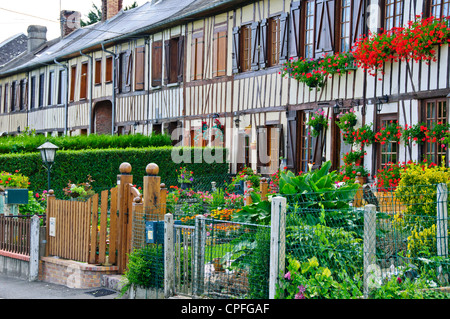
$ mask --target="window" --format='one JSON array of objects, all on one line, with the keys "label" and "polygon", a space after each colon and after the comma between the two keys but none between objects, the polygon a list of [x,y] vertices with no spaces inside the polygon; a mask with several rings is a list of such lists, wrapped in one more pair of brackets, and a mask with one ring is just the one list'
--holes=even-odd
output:
[{"label": "window", "polygon": [[203,32],[194,32],[192,37],[191,50],[191,81],[203,79],[203,71],[204,43]]},{"label": "window", "polygon": [[27,79],[24,79],[20,81],[20,99],[19,104],[20,110],[23,110],[27,108],[28,104],[28,83]]},{"label": "window", "polygon": [[402,25],[403,0],[385,0],[385,6],[384,27],[384,31],[388,31],[395,27],[401,27]]},{"label": "window", "polygon": [[82,63],[81,67],[80,86],[80,100],[83,100],[87,98],[88,90],[87,82],[88,76],[88,63],[86,62],[87,63]]},{"label": "window", "polygon": [[[423,121],[428,128],[432,128],[436,123],[440,123],[445,124],[448,122],[447,115],[447,99],[437,99],[435,100],[428,100],[424,101],[423,116]],[[423,159],[427,159],[427,161],[440,165],[442,160],[442,156],[446,155],[445,149],[441,147],[441,143],[438,141],[434,142],[430,142],[424,143],[423,150]]]},{"label": "window", "polygon": [[55,79],[55,75],[54,71],[53,71],[49,73],[49,78],[48,95],[48,105],[53,105],[54,103],[54,91]]},{"label": "window", "polygon": [[341,0],[340,15],[339,41],[340,52],[346,52],[350,51],[351,47],[351,34],[350,36],[351,28],[350,20],[351,18],[351,0]]},{"label": "window", "polygon": [[76,81],[76,73],[77,69],[76,65],[73,65],[71,68],[71,75],[70,92],[70,102],[73,102],[74,100],[75,95]]},{"label": "window", "polygon": [[10,111],[13,112],[16,110],[17,100],[17,81],[13,81],[11,85],[11,95],[10,100],[11,98],[11,107]]},{"label": "window", "polygon": [[430,0],[430,12],[429,14],[434,17],[440,18],[449,16],[450,14],[450,1],[448,0]]},{"label": "window", "polygon": [[310,1],[306,1],[305,6],[305,37],[304,48],[303,55],[304,53],[304,58],[313,58],[314,56],[314,40],[315,36],[314,29],[314,14],[315,8],[314,4],[315,4],[314,0],[308,0]]},{"label": "window", "polygon": [[135,89],[136,91],[145,89],[145,47],[139,47],[135,49],[136,64],[135,71]]},{"label": "window", "polygon": [[183,81],[183,73],[184,43],[184,37],[178,37],[165,41],[165,84],[180,83]]},{"label": "window", "polygon": [[[380,148],[378,166],[379,169],[384,168],[386,164],[391,163],[398,163],[398,154],[399,144],[396,142],[388,142],[390,143],[380,144]],[[387,114],[379,116],[380,123],[380,127],[385,127],[393,122],[397,122],[397,114]]]},{"label": "window", "polygon": [[156,41],[152,43],[152,87],[157,87],[162,86],[162,52],[163,46],[162,41]]},{"label": "window", "polygon": [[58,94],[58,104],[62,104],[65,103],[66,99],[67,78],[67,73],[65,69],[63,69],[59,71],[59,75]]},{"label": "window", "polygon": [[313,147],[312,149],[313,140],[310,127],[306,123],[308,122],[310,114],[309,112],[300,112],[300,163],[299,170],[303,172],[308,172],[308,163],[313,163]]},{"label": "window", "polygon": [[106,56],[106,61],[105,78],[105,82],[108,83],[112,82],[113,80],[113,58],[112,56],[108,56],[107,58]]},{"label": "window", "polygon": [[117,68],[118,72],[116,74],[116,85],[115,90],[119,93],[127,93],[131,91],[132,66],[133,65],[132,60],[132,54],[130,50],[128,50],[119,54],[116,63]]},{"label": "window", "polygon": [[280,52],[280,21],[279,17],[275,17],[268,20],[267,48],[268,52],[268,66],[274,66],[279,64]]},{"label": "window", "polygon": [[243,72],[250,71],[251,69],[252,52],[251,47],[252,43],[250,42],[252,41],[251,34],[252,34],[250,25],[246,26],[241,27],[240,34],[240,59],[239,63],[240,67],[240,71]]},{"label": "window", "polygon": [[36,77],[34,76],[31,77],[30,100],[30,109],[34,109],[36,105],[35,106],[36,100]]},{"label": "window", "polygon": [[44,106],[44,102],[45,86],[45,75],[43,72],[39,77],[39,91],[38,102],[38,106],[40,107]]},{"label": "window", "polygon": [[102,80],[102,60],[100,59],[96,59],[95,62],[95,85],[100,85]]},{"label": "window", "polygon": [[8,113],[9,112],[8,105],[8,96],[9,88],[8,84],[5,84],[5,88],[4,101],[4,113]]},{"label": "window", "polygon": [[226,59],[227,53],[227,30],[225,25],[220,27],[216,27],[213,37],[213,56],[212,77],[226,76],[226,69],[227,63]]}]

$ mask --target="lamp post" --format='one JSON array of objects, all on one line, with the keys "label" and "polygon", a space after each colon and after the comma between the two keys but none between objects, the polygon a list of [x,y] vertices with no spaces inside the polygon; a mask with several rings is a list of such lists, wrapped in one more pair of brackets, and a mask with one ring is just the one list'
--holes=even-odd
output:
[{"label": "lamp post", "polygon": [[51,168],[53,164],[55,159],[56,151],[59,147],[58,147],[51,143],[47,142],[37,148],[41,153],[42,160],[46,167],[48,172],[48,189],[46,190],[50,190],[50,176]]}]

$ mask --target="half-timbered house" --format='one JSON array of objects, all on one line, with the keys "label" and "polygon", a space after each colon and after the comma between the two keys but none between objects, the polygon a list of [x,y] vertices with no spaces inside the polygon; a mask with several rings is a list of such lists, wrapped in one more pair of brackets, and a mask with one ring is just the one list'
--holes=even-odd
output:
[{"label": "half-timbered house", "polygon": [[[449,15],[449,4],[442,0],[431,1],[425,0],[270,0],[250,1],[222,0],[152,1],[128,11],[121,10],[121,1],[104,0],[104,16],[102,22],[83,28],[79,26],[79,12],[62,11],[62,33],[60,38],[47,42],[43,27],[30,27],[28,51],[0,69],[0,131],[16,134],[27,127],[46,134],[118,134],[137,133],[150,134],[167,132],[173,135],[174,145],[195,146],[226,146],[229,150],[230,170],[235,173],[246,164],[264,174],[274,174],[281,165],[298,172],[307,170],[310,165],[319,166],[323,161],[330,160],[335,170],[342,164],[342,157],[351,147],[343,142],[336,120],[340,111],[352,108],[357,111],[359,126],[371,122],[375,130],[383,123],[395,119],[401,124],[430,123],[447,120],[450,57],[447,44],[436,47],[436,61],[429,64],[400,61],[385,63],[383,73],[375,77],[359,69],[329,78],[322,89],[311,88],[281,74],[282,64],[290,59],[304,58],[318,59],[327,54],[350,51],[360,35],[405,25],[421,14],[441,17]],[[364,164],[373,174],[383,163],[422,159],[426,155],[437,163],[445,152],[438,145],[406,146],[400,142],[367,146]],[[317,137],[311,136],[307,121],[319,108],[331,119],[330,126]]]}]

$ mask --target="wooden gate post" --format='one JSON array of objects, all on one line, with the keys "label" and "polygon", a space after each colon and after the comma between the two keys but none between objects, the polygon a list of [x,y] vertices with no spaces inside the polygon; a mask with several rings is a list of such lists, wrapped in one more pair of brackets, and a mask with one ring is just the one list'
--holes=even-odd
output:
[{"label": "wooden gate post", "polygon": [[166,207],[167,203],[167,189],[165,184],[163,182],[160,186],[160,204],[161,210],[160,208],[161,214],[161,216],[165,216],[167,211]]},{"label": "wooden gate post", "polygon": [[130,208],[133,202],[129,202],[129,194],[131,185],[133,181],[133,177],[131,173],[132,168],[130,164],[125,162],[120,165],[119,169],[120,173],[117,178],[118,188],[117,205],[119,214],[118,219],[118,246],[117,244],[118,251],[117,258],[117,262],[119,273],[123,273],[125,269],[127,256],[126,255],[128,243],[127,239],[128,237],[127,231],[128,227],[128,219]]},{"label": "wooden gate post", "polygon": [[164,215],[161,215],[161,178],[158,176],[159,172],[159,166],[153,163],[149,163],[146,168],[146,175],[143,179],[143,207],[145,216],[150,216],[150,220],[164,220]]},{"label": "wooden gate post", "polygon": [[268,199],[267,195],[268,193],[268,183],[266,178],[264,176],[262,179],[261,177],[260,185],[261,197],[261,201],[267,201]]}]

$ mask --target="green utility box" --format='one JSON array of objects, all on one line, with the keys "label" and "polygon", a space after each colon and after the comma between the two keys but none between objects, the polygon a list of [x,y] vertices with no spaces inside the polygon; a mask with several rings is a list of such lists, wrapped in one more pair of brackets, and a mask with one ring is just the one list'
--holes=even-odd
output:
[{"label": "green utility box", "polygon": [[6,189],[5,192],[5,204],[11,205],[12,204],[28,204],[28,199],[29,193],[28,189]]}]

